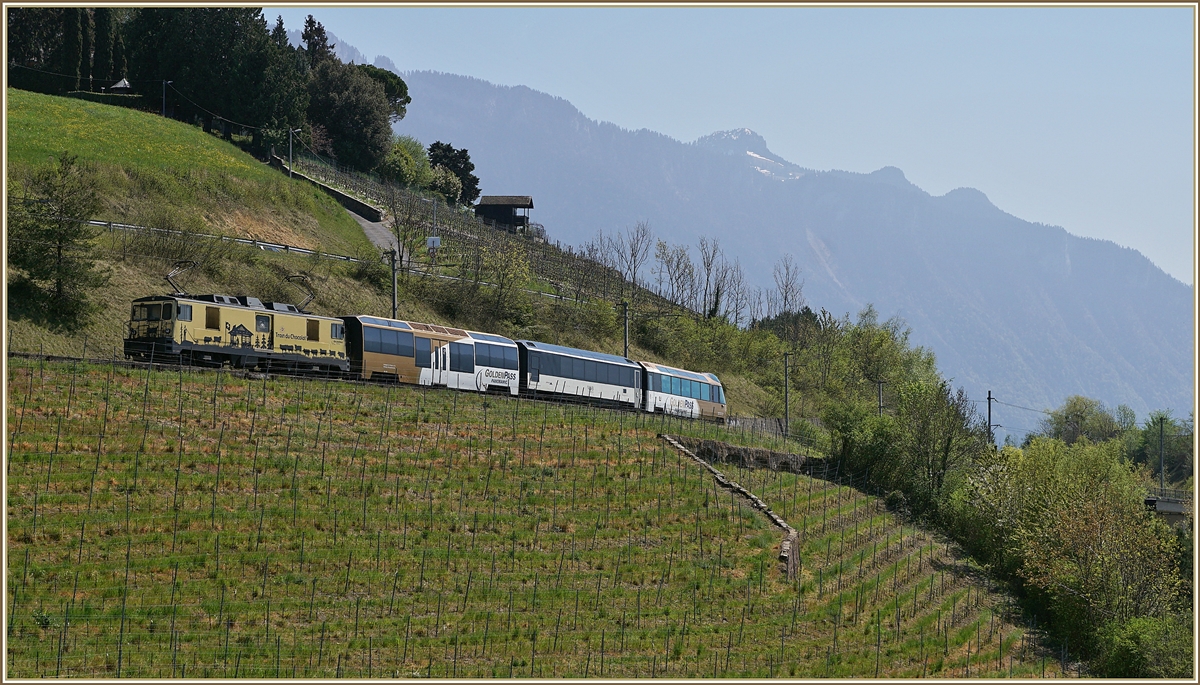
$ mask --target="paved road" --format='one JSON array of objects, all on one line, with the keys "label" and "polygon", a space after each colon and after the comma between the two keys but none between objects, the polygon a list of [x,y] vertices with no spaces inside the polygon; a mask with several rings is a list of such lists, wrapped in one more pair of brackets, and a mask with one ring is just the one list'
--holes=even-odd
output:
[{"label": "paved road", "polygon": [[[389,224],[382,222],[373,222],[347,209],[346,211],[358,222],[371,242],[385,252],[396,248],[397,242]],[[410,257],[406,253],[402,258],[402,263]]]},{"label": "paved road", "polygon": [[397,242],[388,225],[382,222],[373,222],[351,211],[347,210],[350,215],[358,222],[371,242],[384,251],[391,250],[396,248]]}]

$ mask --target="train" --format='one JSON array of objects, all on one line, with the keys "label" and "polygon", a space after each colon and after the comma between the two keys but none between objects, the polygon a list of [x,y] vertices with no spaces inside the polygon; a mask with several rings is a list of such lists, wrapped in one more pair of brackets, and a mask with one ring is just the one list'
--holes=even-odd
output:
[{"label": "train", "polygon": [[716,374],[696,372],[647,361],[530,340],[515,340],[499,335],[454,327],[365,315],[319,316],[304,311],[302,305],[265,301],[247,296],[177,294],[134,298],[124,341],[125,358],[154,362],[331,376],[480,392],[569,400],[615,408],[726,422],[726,401],[723,386]]}]

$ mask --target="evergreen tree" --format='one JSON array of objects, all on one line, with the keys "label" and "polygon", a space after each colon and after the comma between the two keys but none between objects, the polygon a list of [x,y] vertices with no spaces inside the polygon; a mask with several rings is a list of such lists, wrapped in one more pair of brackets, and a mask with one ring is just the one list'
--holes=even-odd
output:
[{"label": "evergreen tree", "polygon": [[429,156],[430,164],[434,167],[442,166],[455,175],[459,180],[462,187],[459,201],[467,205],[471,204],[481,195],[478,187],[479,179],[471,173],[475,169],[474,165],[470,160],[468,149],[455,149],[450,144],[437,141],[429,147]]},{"label": "evergreen tree", "polygon": [[281,15],[277,15],[277,20],[271,32],[271,38],[276,47],[282,49],[291,49],[284,23]]},{"label": "evergreen tree", "polygon": [[63,16],[63,39],[61,51],[61,73],[67,75],[63,90],[78,90],[83,43],[82,38],[82,8],[73,7],[64,9]]},{"label": "evergreen tree", "polygon": [[9,65],[9,86],[41,92],[54,93],[61,92],[65,85],[65,78],[57,74],[62,61],[61,56],[65,8],[8,7],[6,11],[7,17],[7,35],[6,54]]},{"label": "evergreen tree", "polygon": [[335,59],[328,59],[319,63],[312,73],[309,83],[309,98],[308,119],[313,124],[323,127],[331,139],[334,152],[339,162],[364,171],[373,170],[382,162],[391,148],[392,138],[389,117],[390,111],[382,86],[351,65],[344,65]]},{"label": "evergreen tree", "polygon": [[91,13],[86,9],[81,9],[81,41],[82,45],[80,71],[82,84],[86,90],[94,90],[93,79],[92,57],[94,42],[94,23]]},{"label": "evergreen tree", "polygon": [[[8,207],[8,228],[10,232],[9,264],[22,272],[18,279],[18,292],[23,292],[26,300],[36,300],[47,319],[64,325],[78,322],[90,312],[89,292],[107,281],[107,277],[97,266],[90,244],[100,229],[83,222],[93,218],[100,207],[100,196],[94,176],[79,164],[76,157],[65,152],[50,167],[39,171],[22,187],[9,189],[14,201]],[[37,306],[30,302],[23,302],[21,306]]]},{"label": "evergreen tree", "polygon": [[113,12],[111,8],[99,7],[94,10],[94,29],[95,35],[93,65],[93,78],[105,87],[112,85],[113,59],[113,41],[114,35]]},{"label": "evergreen tree", "polygon": [[128,68],[127,61],[127,54],[123,34],[120,25],[116,25],[115,36],[113,44],[113,56],[111,77],[115,82],[126,77]]},{"label": "evergreen tree", "polygon": [[360,71],[377,82],[383,87],[391,112],[391,121],[396,122],[402,120],[406,113],[406,107],[411,101],[406,84],[399,76],[388,70],[379,68],[368,64],[356,65]]},{"label": "evergreen tree", "polygon": [[301,35],[305,45],[305,51],[310,68],[314,69],[320,64],[328,60],[335,60],[334,47],[329,41],[325,28],[311,14],[306,17],[303,31]]}]

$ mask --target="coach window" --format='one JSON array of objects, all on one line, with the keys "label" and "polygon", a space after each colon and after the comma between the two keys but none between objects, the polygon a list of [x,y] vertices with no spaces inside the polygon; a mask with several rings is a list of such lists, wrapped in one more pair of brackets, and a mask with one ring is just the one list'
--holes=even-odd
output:
[{"label": "coach window", "polygon": [[381,353],[395,356],[398,352],[398,343],[396,331],[382,329],[378,329],[381,341]]},{"label": "coach window", "polygon": [[220,330],[220,309],[217,307],[206,307],[206,320],[205,327],[209,329]]},{"label": "coach window", "polygon": [[431,344],[429,338],[415,337],[415,363],[418,368],[430,368],[431,364]]},{"label": "coach window", "polygon": [[482,366],[499,366],[492,360],[492,346],[485,343],[476,343],[474,352],[475,356],[475,364]]},{"label": "coach window", "polygon": [[310,341],[319,341],[319,320],[311,319],[307,319],[307,339]]},{"label": "coach window", "polygon": [[414,356],[414,335],[410,332],[401,331],[399,334],[399,356],[412,357]]},{"label": "coach window", "polygon": [[460,343],[450,343],[450,371],[465,373],[474,373],[474,357],[472,345]]},{"label": "coach window", "polygon": [[192,321],[192,306],[188,304],[178,304],[178,320],[183,321]]},{"label": "coach window", "polygon": [[519,370],[518,357],[518,350],[514,347],[504,347],[503,349],[504,363],[503,368],[510,370]]},{"label": "coach window", "polygon": [[382,348],[381,329],[373,327],[364,326],[364,350],[367,352],[378,353],[382,352]]}]

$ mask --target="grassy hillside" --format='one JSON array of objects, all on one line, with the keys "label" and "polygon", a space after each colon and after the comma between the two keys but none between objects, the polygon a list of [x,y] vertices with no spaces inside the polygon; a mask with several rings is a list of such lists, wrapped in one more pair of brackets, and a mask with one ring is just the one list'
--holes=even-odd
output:
[{"label": "grassy hillside", "polygon": [[7,89],[8,173],[17,180],[66,150],[95,167],[106,203],[106,218],[131,223],[246,236],[350,255],[369,247],[369,242],[349,215],[329,197],[310,184],[289,179],[231,144],[189,125],[144,112],[68,98]]},{"label": "grassy hillside", "polygon": [[1058,672],[1009,621],[1004,597],[990,593],[971,567],[931,536],[892,517],[873,499],[853,490],[789,473],[730,471],[802,532],[801,581],[789,584],[777,559],[780,532],[655,437],[661,431],[738,441],[722,428],[637,415],[460,393],[326,381],[235,377],[228,373],[142,370],[9,360],[8,556],[9,676],[162,677],[434,676],[651,677],[884,676],[1040,675]]}]

